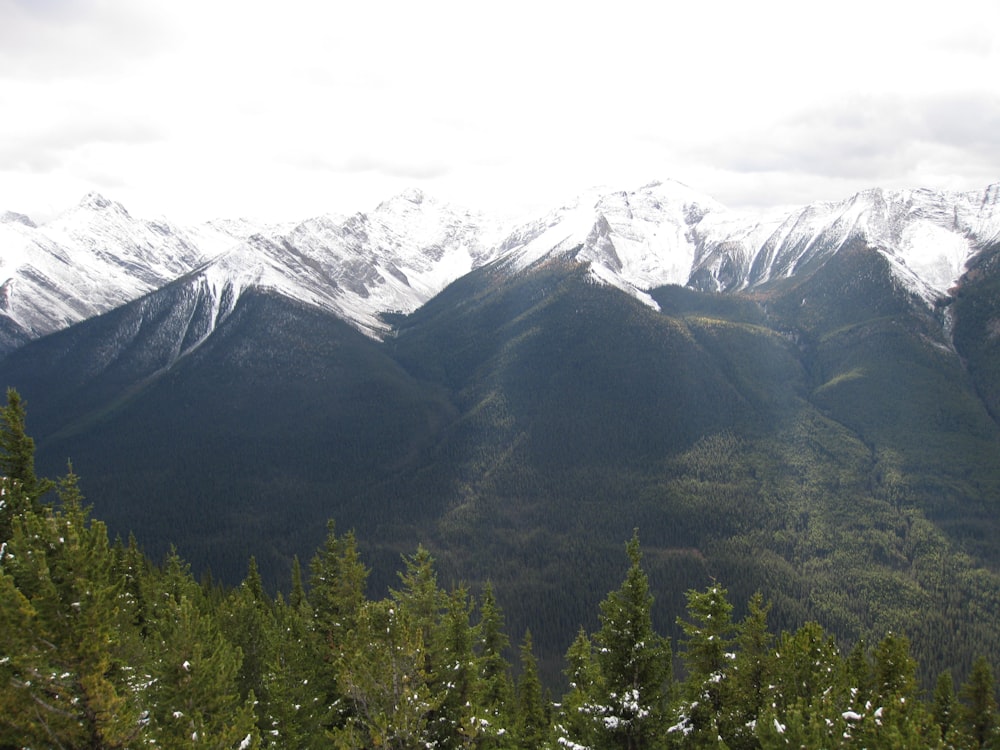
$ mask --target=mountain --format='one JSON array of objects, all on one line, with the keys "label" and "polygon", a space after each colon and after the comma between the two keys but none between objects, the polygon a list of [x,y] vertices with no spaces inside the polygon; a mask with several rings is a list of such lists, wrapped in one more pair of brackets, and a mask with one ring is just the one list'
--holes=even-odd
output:
[{"label": "mountain", "polygon": [[348,217],[320,216],[300,223],[286,233],[269,237],[255,235],[198,272],[208,290],[241,289],[250,286],[278,290],[282,295],[331,311],[370,336],[380,336],[390,328],[383,318],[386,313],[410,313],[453,280],[490,259],[495,252],[491,239],[500,232],[498,224],[472,212],[440,203],[416,190],[411,190],[377,206],[374,211]]},{"label": "mountain", "polygon": [[[122,205],[91,192],[75,207],[39,227],[25,216],[8,212],[0,223],[0,273],[3,279],[2,321],[4,330],[12,332],[0,340],[0,352],[8,351],[23,343],[100,314],[165,285],[206,261],[206,255],[182,230],[166,221],[149,221],[133,218]],[[224,231],[214,232],[232,243],[237,239]]]},{"label": "mountain", "polygon": [[683,609],[684,592],[717,577],[739,602],[760,588],[773,603],[771,619],[779,629],[815,619],[846,641],[897,631],[909,635],[927,670],[966,669],[977,652],[1000,653],[1000,516],[999,245],[996,241],[996,186],[975,194],[873,191],[764,219],[737,214],[675,182],[627,192],[595,192],[488,242],[487,221],[412,192],[352,218],[320,217],[267,235],[259,232],[139,299],[23,345],[0,360],[0,378],[25,396],[42,474],[62,474],[70,457],[96,514],[158,556],[173,542],[192,564],[230,582],[241,578],[252,553],[270,585],[285,585],[293,554],[305,558],[322,542],[328,517],[357,534],[376,589],[394,585],[400,555],[423,543],[437,556],[443,582],[493,580],[514,633],[530,627],[544,662],[557,663],[581,624],[590,627],[599,594],[615,586],[622,544],[638,527],[664,630]]},{"label": "mountain", "polygon": [[650,303],[645,291],[667,284],[686,285],[704,291],[748,291],[822,264],[853,240],[861,240],[882,252],[891,263],[896,276],[931,306],[957,282],[968,262],[980,249],[1000,239],[1000,182],[980,192],[954,193],[925,190],[886,191],[876,188],[839,202],[818,203],[762,216],[737,213],[677,182],[652,183],[634,191],[608,192],[594,191],[542,218],[515,229],[500,247],[508,266],[521,269],[542,257],[558,253],[589,264],[593,275]]},{"label": "mountain", "polygon": [[279,289],[287,296],[329,309],[371,335],[381,335],[388,327],[379,317],[388,312],[410,312],[458,276],[491,258],[499,225],[469,211],[450,208],[413,189],[378,206],[374,211],[349,217],[319,216],[288,227],[262,227],[245,220],[218,220],[183,229],[165,221],[134,219],[122,205],[91,192],[74,208],[40,227],[21,214],[6,212],[0,225],[0,272],[5,275],[0,298],[0,355],[33,339],[103,313],[196,271],[206,294],[232,293],[251,285]]}]

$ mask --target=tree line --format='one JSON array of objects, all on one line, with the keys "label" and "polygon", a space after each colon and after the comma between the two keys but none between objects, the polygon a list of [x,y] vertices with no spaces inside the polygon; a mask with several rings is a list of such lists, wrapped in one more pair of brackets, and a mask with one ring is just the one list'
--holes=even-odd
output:
[{"label": "tree line", "polygon": [[859,642],[847,653],[816,622],[775,634],[768,625],[769,605],[757,594],[746,603],[746,614],[737,620],[726,589],[718,583],[688,591],[675,645],[657,631],[652,620],[653,594],[643,566],[638,532],[625,545],[627,567],[621,585],[602,600],[596,630],[581,629],[564,654],[564,684],[557,696],[540,681],[530,630],[513,647],[492,587],[441,587],[433,558],[423,546],[404,558],[397,585],[379,600],[365,595],[369,573],[352,532],[340,533],[331,521],[325,541],[306,567],[295,560],[287,594],[268,595],[252,557],[243,582],[234,588],[196,579],[176,551],[154,564],[133,539],[111,541],[105,524],[91,517],[71,465],[57,482],[35,476],[32,440],[25,434],[25,404],[12,390],[0,416],[0,748],[83,748],[188,747],[239,748],[593,748],[1000,748],[1000,728],[991,661],[983,654],[957,690],[948,671],[942,673],[931,696],[920,692],[908,640],[893,632],[871,646]]}]

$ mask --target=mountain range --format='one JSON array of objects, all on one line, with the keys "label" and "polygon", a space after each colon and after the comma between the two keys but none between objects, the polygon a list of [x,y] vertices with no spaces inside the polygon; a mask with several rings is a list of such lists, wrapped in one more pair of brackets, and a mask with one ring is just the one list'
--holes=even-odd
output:
[{"label": "mountain range", "polygon": [[976,652],[1000,653],[1000,353],[1000,183],[970,193],[870,189],[847,199],[754,215],[733,211],[679,183],[667,181],[625,191],[593,190],[542,216],[510,226],[412,190],[349,218],[329,214],[284,227],[223,220],[190,227],[134,218],[121,205],[95,194],[45,225],[11,212],[0,220],[0,272],[3,276],[0,378],[25,396],[42,473],[61,474],[70,458],[98,515],[157,555],[173,543],[192,564],[230,582],[240,579],[252,554],[271,585],[285,586],[292,555],[308,556],[323,537],[327,518],[356,531],[377,588],[392,585],[400,556],[421,543],[433,550],[448,581],[493,581],[515,631],[530,626],[542,656],[561,654],[615,580],[621,546],[638,527],[663,622],[682,611],[685,591],[717,577],[743,601],[758,588],[769,598],[778,627],[816,619],[844,639],[872,638],[891,629],[907,631],[928,669],[967,668]]}]

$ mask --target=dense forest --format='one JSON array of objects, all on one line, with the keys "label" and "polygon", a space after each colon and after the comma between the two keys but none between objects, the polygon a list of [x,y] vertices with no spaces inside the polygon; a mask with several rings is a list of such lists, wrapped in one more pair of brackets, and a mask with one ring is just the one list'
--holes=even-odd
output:
[{"label": "dense forest", "polygon": [[35,476],[33,440],[26,435],[24,403],[10,390],[0,423],[0,748],[263,747],[298,748],[770,748],[774,747],[967,748],[1000,747],[1000,728],[990,654],[982,654],[959,683],[944,670],[929,695],[920,689],[917,664],[904,634],[890,633],[875,644],[857,643],[847,651],[815,622],[775,633],[769,622],[769,604],[758,594],[741,603],[739,617],[722,582],[686,592],[686,607],[675,618],[680,635],[673,644],[653,625],[653,591],[643,565],[638,531],[625,543],[624,579],[600,604],[596,630],[581,629],[565,652],[562,684],[544,686],[528,630],[513,645],[491,584],[477,590],[439,585],[434,559],[423,546],[404,558],[397,585],[381,600],[366,595],[367,569],[353,532],[339,533],[333,525],[305,571],[295,560],[287,594],[268,595],[252,557],[242,584],[226,588],[207,577],[199,582],[176,552],[155,564],[134,540],[110,540],[106,525],[90,516],[72,465],[58,482]]}]

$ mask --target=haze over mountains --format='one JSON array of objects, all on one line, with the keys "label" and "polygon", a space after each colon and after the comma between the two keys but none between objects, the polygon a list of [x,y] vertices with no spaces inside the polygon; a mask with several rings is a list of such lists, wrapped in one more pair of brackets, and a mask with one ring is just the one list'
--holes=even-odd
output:
[{"label": "haze over mountains", "polygon": [[846,639],[905,629],[931,669],[970,662],[976,648],[1000,654],[1000,506],[1000,255],[1000,184],[971,193],[869,190],[846,199],[757,216],[735,213],[679,183],[663,182],[628,191],[591,191],[544,216],[510,227],[411,190],[365,214],[316,217],[287,228],[228,221],[187,228],[132,218],[123,206],[96,195],[42,227],[9,212],[0,224],[0,257],[4,279],[1,379],[25,395],[41,470],[55,476],[70,457],[96,514],[158,555],[173,542],[185,558],[227,580],[239,580],[252,553],[270,583],[284,586],[292,555],[308,556],[323,537],[327,518],[356,531],[378,587],[392,584],[400,555],[423,543],[435,551],[447,580],[493,580],[515,631],[529,625],[543,653],[560,654],[617,575],[621,546],[638,526],[664,622],[681,610],[684,591],[717,576],[743,601],[758,587],[773,601],[778,626],[816,619]]}]

